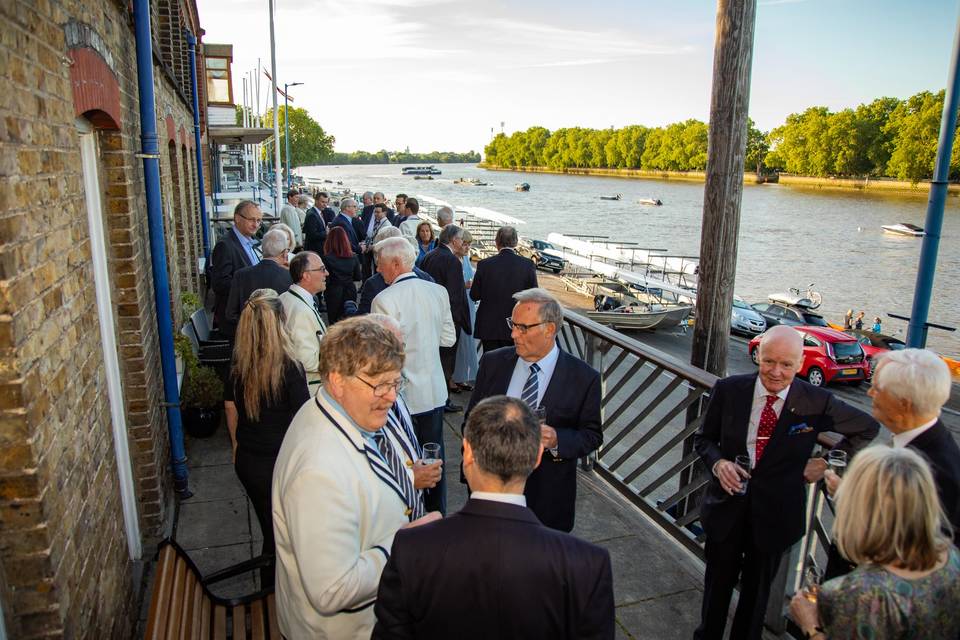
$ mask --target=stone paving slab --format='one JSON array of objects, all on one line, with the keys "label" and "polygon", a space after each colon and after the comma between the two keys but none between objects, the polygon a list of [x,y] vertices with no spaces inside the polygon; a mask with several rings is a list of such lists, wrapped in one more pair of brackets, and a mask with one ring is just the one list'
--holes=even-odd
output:
[{"label": "stone paving slab", "polygon": [[251,542],[250,521],[248,502],[246,498],[242,496],[237,498],[224,499],[193,503],[188,500],[180,504],[174,538],[185,550],[189,551],[211,547]]}]

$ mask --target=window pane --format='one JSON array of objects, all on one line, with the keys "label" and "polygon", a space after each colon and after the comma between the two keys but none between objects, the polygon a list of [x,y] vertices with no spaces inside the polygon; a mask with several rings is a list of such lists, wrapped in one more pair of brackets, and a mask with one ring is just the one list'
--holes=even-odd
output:
[{"label": "window pane", "polygon": [[220,79],[229,77],[226,70],[207,70],[207,78],[216,78]]},{"label": "window pane", "polygon": [[207,83],[207,88],[208,102],[230,103],[229,81],[225,79],[220,79],[208,78]]},{"label": "window pane", "polygon": [[227,70],[227,59],[223,58],[209,58],[209,56],[206,60],[206,65],[207,69],[216,69]]}]

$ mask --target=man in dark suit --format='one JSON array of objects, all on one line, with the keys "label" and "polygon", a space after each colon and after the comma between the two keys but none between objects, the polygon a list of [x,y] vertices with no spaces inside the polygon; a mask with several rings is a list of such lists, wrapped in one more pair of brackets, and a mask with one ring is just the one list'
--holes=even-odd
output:
[{"label": "man in dark suit", "polygon": [[358,217],[366,232],[370,221],[373,217],[374,194],[370,191],[365,191],[361,197],[362,208],[360,210]]},{"label": "man in dark suit", "polygon": [[375,607],[374,639],[435,638],[522,640],[541,638],[613,639],[615,631],[612,577],[608,551],[542,525],[524,503],[524,482],[544,454],[537,420],[524,402],[498,395],[476,405],[464,430],[463,467],[473,493],[461,512],[442,520],[397,532],[387,564],[382,574]]},{"label": "man in dark suit", "polygon": [[[393,225],[399,228],[402,223],[413,217],[418,213],[419,205],[415,198],[408,199],[407,194],[396,194],[394,201],[396,209],[396,214],[392,221]],[[408,203],[412,200],[413,207],[409,207]]]},{"label": "man in dark suit", "polygon": [[556,343],[556,336],[562,324],[563,312],[557,300],[543,289],[531,289],[515,294],[516,303],[511,316],[512,335],[515,346],[484,353],[466,414],[468,420],[474,406],[484,398],[503,394],[524,400],[532,407],[545,409],[541,431],[545,452],[543,461],[529,477],[525,492],[527,503],[543,524],[568,533],[574,527],[577,478],[577,460],[596,450],[602,442],[600,406],[600,375],[583,361],[560,350]]},{"label": "man in dark suit", "polygon": [[519,291],[538,287],[536,267],[532,261],[517,254],[518,234],[513,226],[504,226],[499,229],[494,240],[499,254],[480,261],[477,266],[470,292],[471,299],[480,303],[477,310],[474,336],[481,341],[485,352],[512,345],[511,332],[505,321],[512,311],[514,304],[513,295]]},{"label": "man in dark suit", "polygon": [[253,291],[264,288],[272,289],[279,294],[284,293],[293,283],[287,265],[288,235],[279,229],[272,229],[265,234],[261,246],[264,258],[258,264],[238,270],[234,275],[226,308],[226,324],[223,332],[232,340],[244,305]]},{"label": "man in dark suit", "polygon": [[253,238],[262,223],[263,215],[258,206],[251,201],[242,201],[234,208],[233,225],[216,244],[213,251],[209,268],[210,285],[215,294],[214,319],[222,332],[226,322],[226,309],[232,281],[237,270],[257,264],[260,260],[254,250],[255,242]]},{"label": "man in dark suit", "polygon": [[307,210],[303,226],[304,244],[304,250],[312,251],[323,257],[323,246],[325,242],[327,233],[327,215],[332,220],[334,213],[328,206],[329,198],[327,193],[321,192],[316,195],[314,206]]},{"label": "man in dark suit", "polygon": [[[700,519],[706,534],[706,565],[701,624],[693,635],[696,640],[722,640],[732,592],[739,578],[740,594],[730,638],[760,640],[772,581],[785,552],[804,535],[805,483],[821,479],[827,463],[822,458],[810,459],[819,434],[828,430],[846,436],[839,446],[850,454],[868,444],[876,435],[880,427],[872,417],[837,400],[831,393],[794,378],[803,361],[802,336],[794,328],[781,325],[768,330],[759,344],[759,375],[737,375],[720,380],[711,392],[710,401],[701,426],[694,439],[696,450],[714,478],[709,484],[701,506]],[[735,463],[736,456],[748,456],[750,471]]]},{"label": "man in dark suit", "polygon": [[[424,258],[420,267],[448,292],[452,316],[456,326],[458,343],[461,329],[467,335],[472,335],[472,326],[461,261],[458,256],[463,248],[463,229],[453,224],[448,224],[441,232],[437,248],[428,253]],[[441,362],[448,387],[454,370],[458,344],[449,347],[440,347]],[[449,412],[461,411],[461,407],[451,404],[448,398],[445,410]]]},{"label": "man in dark suit", "polygon": [[343,226],[351,245],[352,249],[356,255],[360,256],[362,252],[361,242],[366,238],[362,225],[356,216],[358,207],[356,201],[351,198],[344,198],[340,204],[340,212],[334,219],[329,227],[339,226]]}]

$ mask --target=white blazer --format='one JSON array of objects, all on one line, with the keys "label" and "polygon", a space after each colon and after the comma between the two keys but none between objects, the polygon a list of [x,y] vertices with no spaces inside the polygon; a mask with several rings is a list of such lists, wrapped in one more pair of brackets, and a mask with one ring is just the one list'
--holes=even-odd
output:
[{"label": "white blazer", "polygon": [[290,336],[294,351],[293,355],[304,367],[308,383],[314,392],[321,379],[318,372],[320,341],[327,327],[313,305],[313,296],[300,286],[293,283],[288,290],[279,296],[285,315],[285,326]]},{"label": "white blazer", "polygon": [[403,373],[407,380],[407,388],[403,394],[411,414],[419,414],[444,406],[448,393],[439,355],[439,346],[452,347],[456,341],[456,330],[451,313],[448,293],[444,287],[418,278],[413,272],[400,275],[393,283],[374,298],[370,311],[388,315],[398,322],[404,333],[406,358]]},{"label": "white blazer", "polygon": [[272,486],[273,519],[276,542],[276,591],[278,624],[283,635],[291,640],[370,638],[375,621],[373,606],[380,579],[397,530],[409,522],[401,492],[379,454],[369,447],[357,427],[322,390],[295,414],[277,457]]}]

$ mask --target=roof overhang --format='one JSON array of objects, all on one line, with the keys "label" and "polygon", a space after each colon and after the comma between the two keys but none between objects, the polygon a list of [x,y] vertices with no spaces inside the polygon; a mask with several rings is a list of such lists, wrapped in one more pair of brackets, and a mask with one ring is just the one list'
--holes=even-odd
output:
[{"label": "roof overhang", "polygon": [[257,144],[262,142],[269,138],[273,135],[273,129],[263,128],[255,128],[216,126],[209,126],[207,131],[209,138],[219,144]]}]

